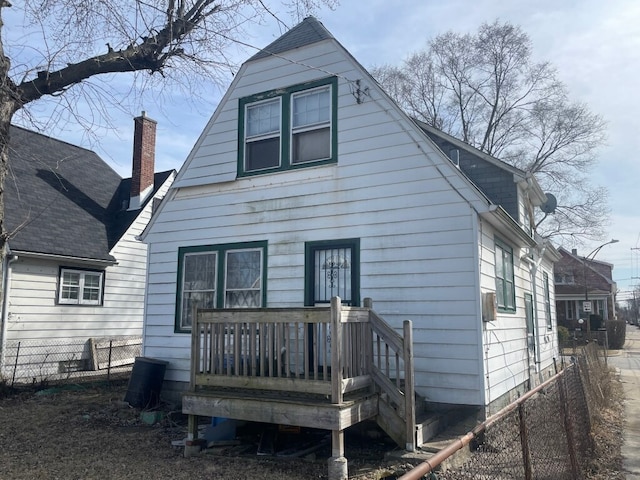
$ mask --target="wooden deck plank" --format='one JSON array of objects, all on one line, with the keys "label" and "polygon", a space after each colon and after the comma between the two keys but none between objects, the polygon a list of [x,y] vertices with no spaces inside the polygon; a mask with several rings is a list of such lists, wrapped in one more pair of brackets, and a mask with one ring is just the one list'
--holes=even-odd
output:
[{"label": "wooden deck plank", "polygon": [[241,388],[259,390],[267,390],[288,392],[299,392],[312,394],[327,395],[331,395],[331,383],[327,381],[317,380],[301,380],[291,377],[287,378],[236,376],[224,376],[218,375],[196,374],[196,384],[200,386],[215,387]]},{"label": "wooden deck plank", "polygon": [[184,393],[182,400],[182,412],[189,415],[231,418],[241,420],[306,427],[330,430],[342,430],[370,418],[374,418],[378,413],[378,399],[376,394],[340,404],[332,404],[327,401],[306,401],[283,398],[278,399],[265,397],[227,395],[217,392],[204,393]]}]

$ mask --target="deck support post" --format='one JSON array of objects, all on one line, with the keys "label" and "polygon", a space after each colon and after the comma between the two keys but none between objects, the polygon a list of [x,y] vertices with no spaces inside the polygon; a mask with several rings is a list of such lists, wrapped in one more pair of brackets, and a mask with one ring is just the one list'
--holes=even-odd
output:
[{"label": "deck support post", "polygon": [[412,322],[406,319],[403,323],[403,335],[404,339],[403,344],[405,386],[405,414],[406,436],[406,444],[405,449],[410,452],[416,451],[416,425],[415,402],[415,385],[413,355],[413,343]]},{"label": "deck support post", "polygon": [[[332,398],[331,400],[333,404],[341,404],[343,401],[343,389],[342,385],[343,371],[342,365],[343,357],[343,338],[341,314],[341,301],[340,297],[333,297],[331,300],[331,317],[332,341],[331,358],[332,366],[331,370]],[[344,430],[332,430],[332,455],[328,462],[328,476],[329,480],[348,480],[348,466],[346,457],[344,455]]]},{"label": "deck support post", "polygon": [[184,453],[184,457],[189,457],[198,454],[201,450],[204,443],[204,439],[198,439],[198,415],[188,415],[188,425],[187,438],[185,442]]},{"label": "deck support post", "polygon": [[[197,303],[194,303],[192,314],[191,348],[190,371],[190,392],[196,392],[196,376],[197,370],[200,364],[200,347],[200,327],[198,323],[198,312]],[[184,457],[188,457],[199,453],[203,442],[198,437],[198,416],[189,414],[188,417],[188,425],[187,438],[185,442]]]},{"label": "deck support post", "polygon": [[348,463],[346,457],[344,457],[344,431],[338,430],[333,430],[331,435],[332,439],[332,455],[328,460],[328,480],[348,480]]}]

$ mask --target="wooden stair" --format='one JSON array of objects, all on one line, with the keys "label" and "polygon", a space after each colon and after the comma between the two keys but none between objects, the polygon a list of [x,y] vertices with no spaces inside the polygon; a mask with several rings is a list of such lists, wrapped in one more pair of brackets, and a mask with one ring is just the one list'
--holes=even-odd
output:
[{"label": "wooden stair", "polygon": [[344,453],[344,429],[366,419],[375,418],[384,431],[403,449],[415,452],[418,432],[425,429],[416,425],[412,329],[411,321],[405,320],[400,334],[372,309],[372,299],[365,299],[363,307],[343,307],[339,298],[334,296],[329,307],[220,309],[194,309],[191,344],[190,390],[183,395],[183,412],[189,415],[188,447],[198,442],[197,416],[212,416],[327,429],[331,430],[332,454],[329,464],[330,477],[340,478],[347,468]]}]

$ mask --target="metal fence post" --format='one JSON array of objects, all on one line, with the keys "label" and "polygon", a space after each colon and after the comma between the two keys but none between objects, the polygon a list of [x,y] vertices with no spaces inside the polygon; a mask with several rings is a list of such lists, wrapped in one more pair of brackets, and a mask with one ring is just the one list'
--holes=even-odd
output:
[{"label": "metal fence post", "polygon": [[107,383],[110,384],[110,377],[112,358],[112,352],[113,342],[114,341],[110,340],[109,345],[108,361],[107,372]]},{"label": "metal fence post", "polygon": [[566,437],[570,460],[572,472],[575,479],[581,478],[580,470],[578,464],[576,456],[576,445],[574,439],[573,423],[571,421],[569,413],[569,406],[567,400],[566,388],[564,374],[558,378],[558,385],[560,401],[560,405],[566,434]]},{"label": "metal fence post", "polygon": [[17,345],[16,355],[14,365],[14,369],[12,377],[12,382],[11,386],[13,387],[15,383],[15,379],[16,375],[18,361],[21,343],[20,340]]},{"label": "metal fence post", "polygon": [[525,480],[532,480],[533,478],[532,465],[529,444],[528,431],[526,423],[526,419],[524,401],[518,405],[519,425],[519,430],[521,443],[523,464],[525,476]]}]

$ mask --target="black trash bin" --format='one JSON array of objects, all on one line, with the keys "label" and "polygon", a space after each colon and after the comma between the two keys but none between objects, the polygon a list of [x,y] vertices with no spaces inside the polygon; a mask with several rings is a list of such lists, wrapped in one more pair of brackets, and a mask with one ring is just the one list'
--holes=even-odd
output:
[{"label": "black trash bin", "polygon": [[159,403],[162,386],[166,369],[168,362],[150,358],[142,357],[136,357],[129,381],[127,391],[124,400],[134,407],[141,408],[153,408]]}]

